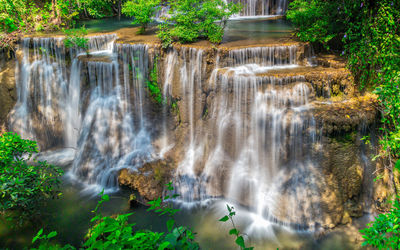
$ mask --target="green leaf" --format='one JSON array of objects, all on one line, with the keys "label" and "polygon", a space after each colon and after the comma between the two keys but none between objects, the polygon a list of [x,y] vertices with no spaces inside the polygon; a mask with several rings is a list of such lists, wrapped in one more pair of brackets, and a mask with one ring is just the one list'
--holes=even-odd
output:
[{"label": "green leaf", "polygon": [[240,237],[237,237],[236,241],[235,239],[236,244],[242,248],[245,248],[245,244],[244,239],[242,236],[238,236]]},{"label": "green leaf", "polygon": [[158,248],[158,250],[163,250],[169,246],[170,244],[170,242],[166,241],[161,244],[160,245]]},{"label": "green leaf", "polygon": [[226,215],[220,219],[219,220],[219,221],[224,222],[228,221],[229,219],[230,218]]},{"label": "green leaf", "polygon": [[400,170],[400,160],[397,160],[395,164],[395,168],[398,170]]},{"label": "green leaf", "polygon": [[175,223],[175,220],[171,219],[170,218],[167,222],[167,227],[169,232],[171,232]]},{"label": "green leaf", "polygon": [[47,239],[50,239],[56,236],[57,236],[57,232],[55,231],[54,231],[50,233],[49,234],[47,237]]},{"label": "green leaf", "polygon": [[43,229],[42,227],[34,238],[33,237],[32,243],[37,242],[35,241],[41,237],[39,236],[43,233]]},{"label": "green leaf", "polygon": [[239,235],[239,231],[235,228],[234,228],[230,230],[229,233],[231,235]]}]

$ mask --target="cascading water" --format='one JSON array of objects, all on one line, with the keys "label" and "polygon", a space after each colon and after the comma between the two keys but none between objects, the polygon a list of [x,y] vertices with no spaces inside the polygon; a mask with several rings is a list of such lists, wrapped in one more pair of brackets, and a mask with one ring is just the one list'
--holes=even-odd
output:
[{"label": "cascading water", "polygon": [[288,1],[286,0],[226,0],[227,2],[231,2],[240,3],[243,7],[242,11],[239,16],[247,18],[252,17],[257,17],[277,15],[282,15],[286,12],[288,5]]},{"label": "cascading water", "polygon": [[[182,103],[181,109],[188,124],[187,144],[184,158],[180,163],[176,172],[174,181],[176,192],[180,194],[180,203],[191,206],[195,204],[206,202],[213,198],[222,197],[250,208],[254,223],[248,226],[249,231],[258,229],[259,225],[279,224],[296,229],[310,229],[321,220],[318,197],[319,173],[311,158],[313,146],[318,143],[316,133],[316,125],[310,109],[309,100],[312,96],[312,89],[301,76],[279,78],[261,75],[272,69],[281,69],[297,67],[297,52],[295,46],[249,48],[230,51],[219,63],[221,67],[214,69],[207,85],[202,78],[205,65],[202,49],[183,49],[180,53],[181,68],[180,73]],[[204,99],[205,88],[212,91],[212,102]],[[207,118],[204,118],[204,104],[208,105]]]},{"label": "cascading water", "polygon": [[[115,35],[105,35],[90,38],[89,45],[90,57],[86,57],[85,52],[78,49],[65,49],[62,38],[25,38],[21,45],[23,52],[23,59],[21,65],[17,66],[18,102],[10,116],[10,128],[26,138],[30,138],[38,141],[42,150],[57,148],[74,148],[75,152],[67,154],[73,157],[73,161],[70,176],[84,183],[88,188],[114,190],[118,187],[117,180],[117,173],[119,169],[126,168],[134,170],[143,163],[151,160],[153,151],[144,113],[144,85],[148,72],[149,64],[147,45],[114,45]],[[71,66],[67,66],[66,55],[68,51],[71,57]]]}]

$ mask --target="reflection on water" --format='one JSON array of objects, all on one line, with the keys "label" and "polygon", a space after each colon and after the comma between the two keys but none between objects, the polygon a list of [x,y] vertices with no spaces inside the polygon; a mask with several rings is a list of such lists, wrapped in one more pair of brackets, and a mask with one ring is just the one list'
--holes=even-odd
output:
[{"label": "reflection on water", "polygon": [[[289,22],[283,19],[279,19],[272,20],[267,17],[263,18],[251,19],[239,19],[237,20],[233,19],[228,21],[223,42],[227,42],[252,39],[259,40],[269,38],[277,38],[288,37],[293,30]],[[132,24],[132,19],[128,18],[107,18],[105,19],[93,20],[81,22],[78,26],[85,25],[89,32],[93,33],[100,32],[113,32],[119,29],[129,27],[137,27]]]},{"label": "reflection on water", "polygon": [[290,32],[293,30],[289,22],[283,19],[269,20],[258,19],[254,20],[233,20],[229,21],[226,28],[224,37],[223,42],[229,42],[233,41],[246,40],[250,39],[259,40],[267,38],[281,38],[290,36]]},{"label": "reflection on water", "polygon": [[88,31],[93,33],[98,32],[110,32],[123,28],[130,27],[134,27],[138,25],[132,25],[132,18],[120,17],[122,18],[115,17],[111,17],[113,18],[94,19],[87,21],[82,21],[78,23],[78,26],[85,26]]}]

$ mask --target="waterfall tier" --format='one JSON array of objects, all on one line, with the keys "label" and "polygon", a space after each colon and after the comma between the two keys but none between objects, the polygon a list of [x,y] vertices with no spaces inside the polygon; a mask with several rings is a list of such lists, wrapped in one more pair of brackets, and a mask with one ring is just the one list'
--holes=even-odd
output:
[{"label": "waterfall tier", "polygon": [[[118,188],[117,173],[121,168],[135,169],[144,163],[152,160],[152,151],[151,138],[147,131],[146,117],[144,117],[144,85],[148,70],[148,47],[144,45],[114,45],[115,35],[92,37],[89,41],[89,51],[94,53],[88,58],[82,56],[79,50],[72,49],[68,51],[64,46],[62,38],[25,38],[21,45],[23,52],[23,59],[18,68],[19,72],[17,81],[18,87],[18,102],[11,115],[10,124],[11,129],[20,133],[23,137],[37,140],[43,150],[56,147],[71,148],[76,149],[71,176],[81,181],[91,188],[97,188],[96,192],[103,188],[114,190]],[[71,55],[71,64],[67,66],[66,53]],[[101,60],[95,60],[99,55]],[[114,49],[117,54],[113,54]]]}]

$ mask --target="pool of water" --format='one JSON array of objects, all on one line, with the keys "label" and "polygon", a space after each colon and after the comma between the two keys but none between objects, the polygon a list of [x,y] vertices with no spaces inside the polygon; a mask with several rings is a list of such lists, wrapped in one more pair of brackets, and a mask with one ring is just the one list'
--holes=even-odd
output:
[{"label": "pool of water", "polygon": [[[230,42],[250,40],[260,41],[265,41],[265,39],[273,39],[289,37],[293,29],[289,22],[280,18],[259,18],[257,19],[236,19],[228,21],[225,32],[223,42]],[[109,32],[115,32],[122,28],[137,27],[137,25],[133,25],[131,18],[107,18],[105,19],[100,19],[96,20],[84,21],[78,24],[78,27],[84,25],[90,33]],[[152,24],[153,28],[156,24]]]},{"label": "pool of water", "polygon": [[104,32],[112,32],[122,28],[131,27],[137,27],[137,25],[133,25],[132,22],[132,18],[122,17],[120,18],[116,17],[112,17],[110,18],[98,19],[94,19],[86,21],[82,21],[77,24],[77,27],[86,26],[84,27],[91,33]]},{"label": "pool of water", "polygon": [[[10,228],[11,224],[3,218],[0,219],[0,249],[6,248],[19,249],[30,245],[32,239],[40,228],[44,228],[45,232],[58,231],[56,242],[63,244],[71,244],[77,247],[82,246],[82,240],[91,224],[90,220],[93,216],[93,211],[99,199],[99,195],[82,193],[80,185],[71,183],[65,176],[62,188],[63,194],[62,198],[50,201],[41,210],[40,219],[33,224],[26,225],[21,228]],[[232,225],[224,223],[218,221],[226,212],[226,201],[213,201],[189,208],[182,209],[176,216],[177,224],[191,227],[196,234],[196,239],[203,249],[235,249],[234,239],[227,234]],[[260,219],[258,227],[251,234],[247,234],[248,244],[258,249],[350,249],[355,248],[346,235],[339,233],[330,234],[320,240],[316,240],[311,233],[303,232],[295,232],[271,225]],[[149,229],[165,233],[167,217],[161,217],[154,213],[147,211],[147,207],[143,206],[131,209],[128,204],[128,198],[131,192],[130,190],[121,190],[116,193],[110,194],[110,201],[104,203],[100,213],[104,215],[109,215],[134,212],[129,221],[136,224],[136,229]],[[249,222],[247,218],[252,215],[244,208],[237,207],[237,215],[234,220],[240,230],[247,228]]]},{"label": "pool of water", "polygon": [[289,37],[293,29],[290,23],[283,19],[249,19],[247,20],[233,20],[229,21],[226,28],[224,37],[223,42],[229,42],[233,41],[253,39],[255,40],[272,39]]}]

